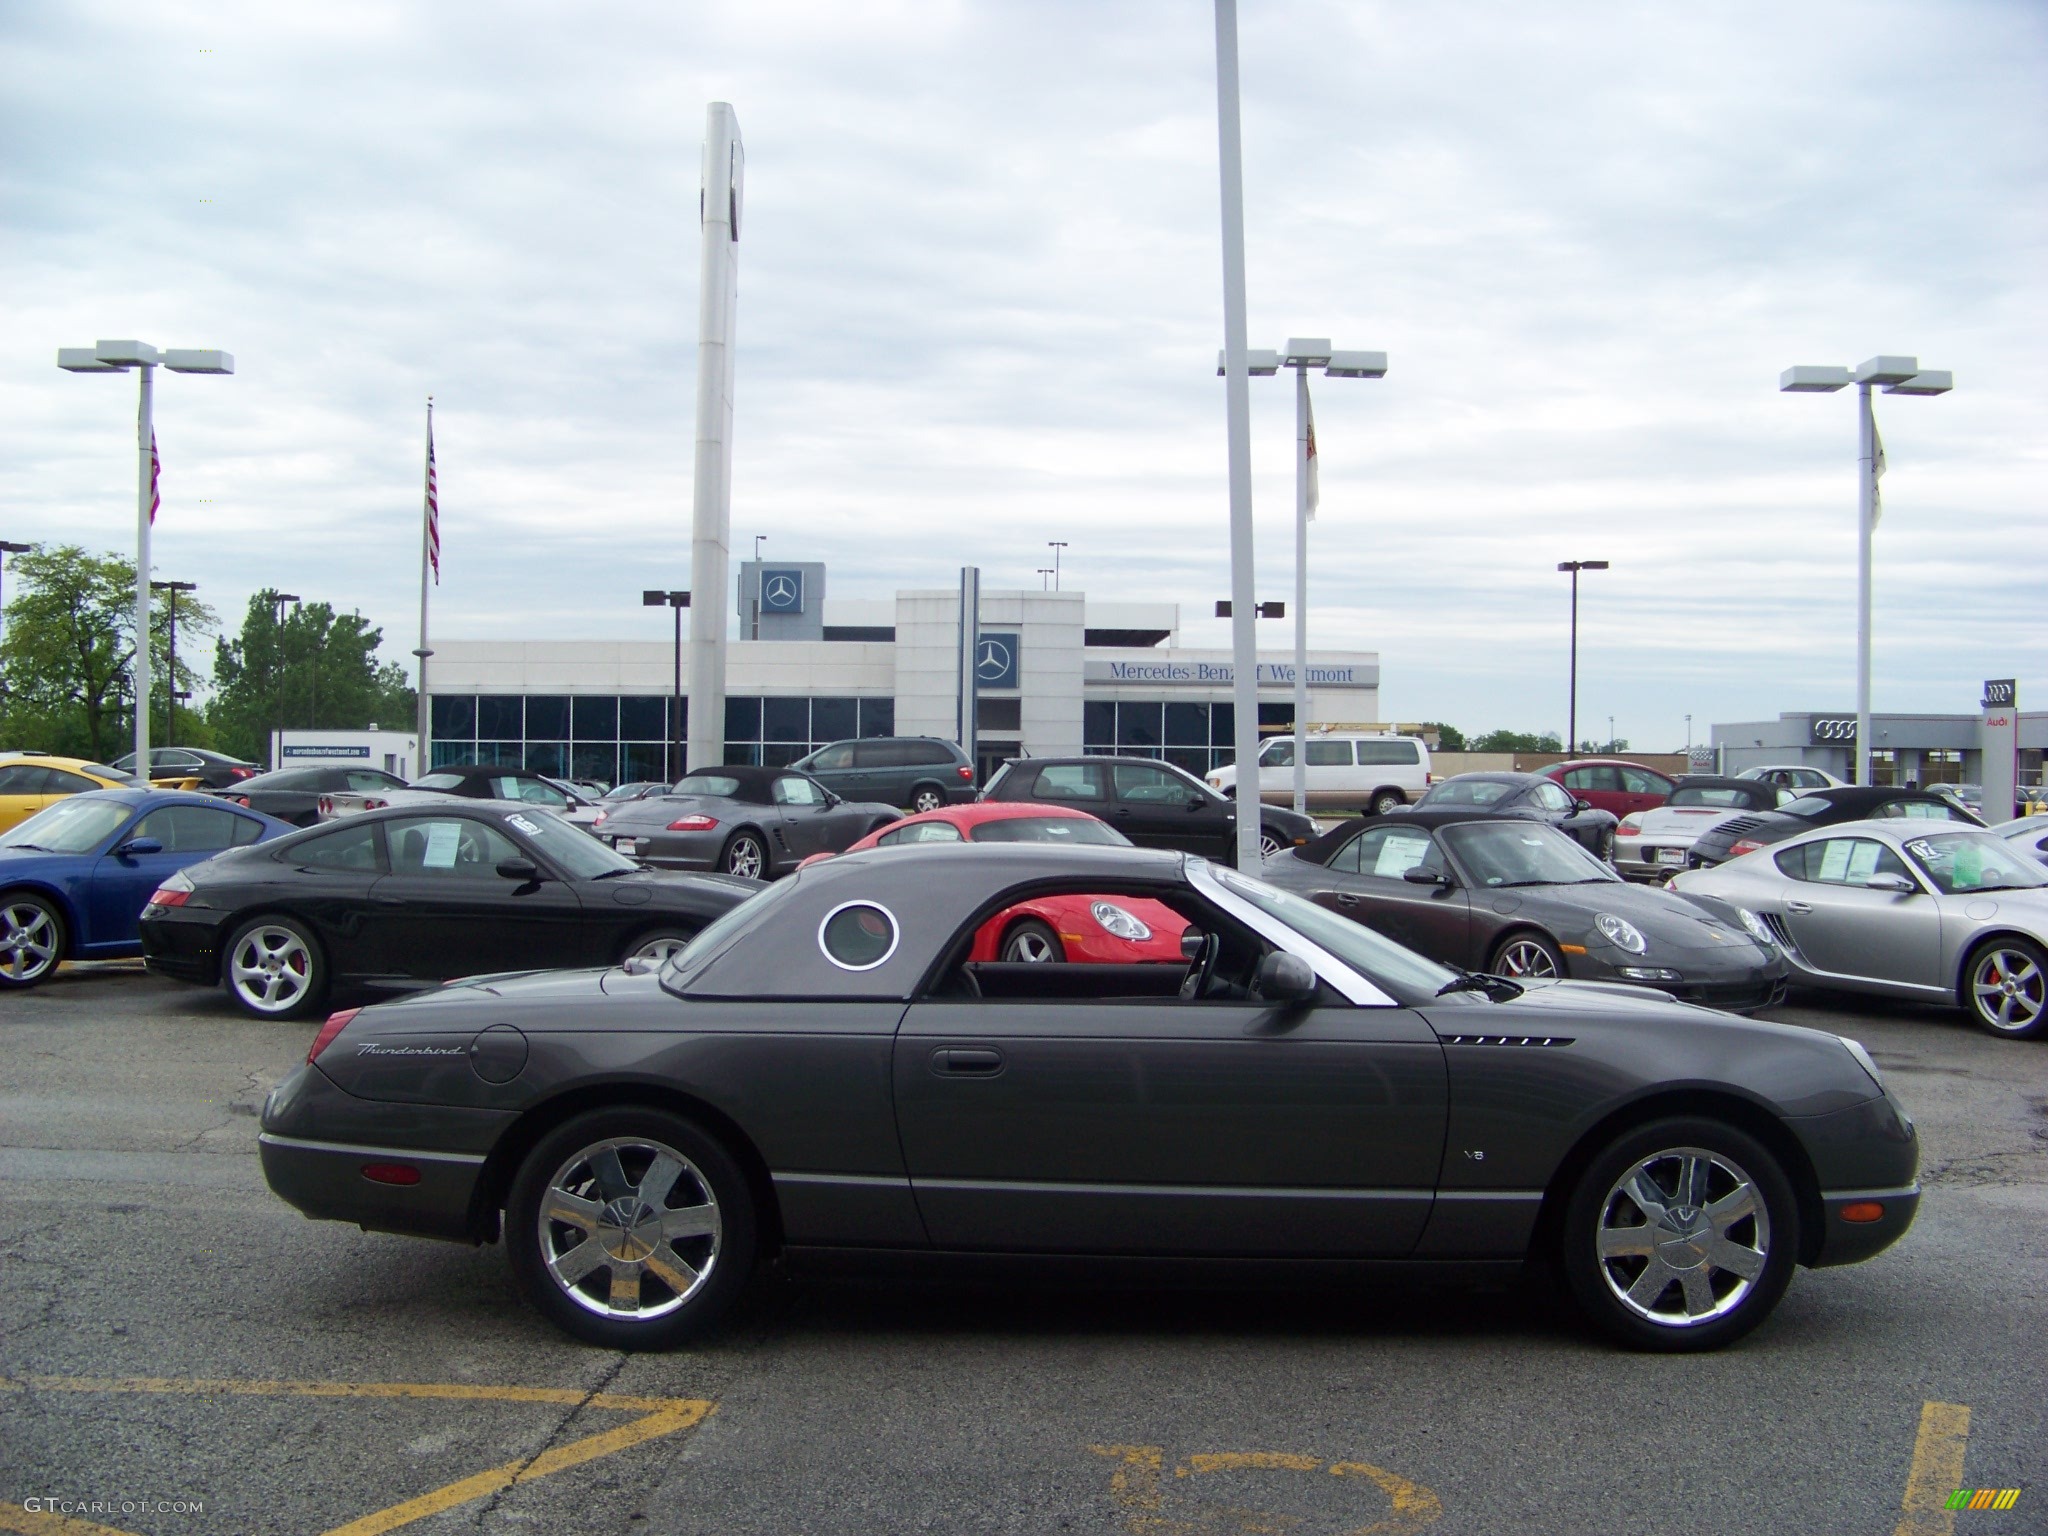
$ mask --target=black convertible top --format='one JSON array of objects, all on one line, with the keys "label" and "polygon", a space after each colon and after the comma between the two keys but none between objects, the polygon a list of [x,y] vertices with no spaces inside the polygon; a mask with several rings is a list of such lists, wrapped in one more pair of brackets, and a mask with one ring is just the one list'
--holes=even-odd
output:
[{"label": "black convertible top", "polygon": [[684,789],[683,785],[691,779],[713,777],[732,779],[737,786],[733,792],[719,798],[728,798],[744,803],[767,805],[773,803],[771,785],[778,778],[790,776],[809,779],[802,771],[785,768],[768,768],[749,765],[724,765],[699,768],[690,772],[670,787],[669,795],[702,796],[709,792]]}]

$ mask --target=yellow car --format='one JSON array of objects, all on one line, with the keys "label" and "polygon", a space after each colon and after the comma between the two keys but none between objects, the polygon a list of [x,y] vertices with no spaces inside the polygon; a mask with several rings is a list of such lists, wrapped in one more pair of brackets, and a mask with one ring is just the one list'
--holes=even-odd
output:
[{"label": "yellow car", "polygon": [[65,796],[95,789],[130,787],[132,778],[109,766],[80,759],[30,752],[0,753],[0,831],[6,831]]}]

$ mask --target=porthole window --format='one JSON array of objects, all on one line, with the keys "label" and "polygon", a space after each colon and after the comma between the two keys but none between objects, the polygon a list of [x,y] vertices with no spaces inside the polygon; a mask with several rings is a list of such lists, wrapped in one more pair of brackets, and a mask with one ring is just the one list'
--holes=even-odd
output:
[{"label": "porthole window", "polygon": [[851,902],[834,908],[819,925],[820,948],[834,965],[850,971],[870,971],[886,962],[895,951],[899,937],[896,921],[887,910],[871,902]]}]

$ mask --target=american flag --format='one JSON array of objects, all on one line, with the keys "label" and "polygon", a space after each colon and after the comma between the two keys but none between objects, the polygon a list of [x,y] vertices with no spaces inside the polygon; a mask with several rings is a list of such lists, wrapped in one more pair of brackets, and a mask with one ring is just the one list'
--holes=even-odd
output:
[{"label": "american flag", "polygon": [[1305,452],[1306,466],[1306,515],[1309,520],[1314,521],[1319,504],[1319,460],[1317,450],[1311,401],[1307,407]]},{"label": "american flag", "polygon": [[159,477],[160,473],[160,462],[155,431],[152,425],[150,445],[150,495],[149,522],[154,525],[160,505]]},{"label": "american flag", "polygon": [[428,423],[425,492],[425,510],[427,550],[435,584],[440,584],[440,539],[438,523],[438,500],[430,405]]}]

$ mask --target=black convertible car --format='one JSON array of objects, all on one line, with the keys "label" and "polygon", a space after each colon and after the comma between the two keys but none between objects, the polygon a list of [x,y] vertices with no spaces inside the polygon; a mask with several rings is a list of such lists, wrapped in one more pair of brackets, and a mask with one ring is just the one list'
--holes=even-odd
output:
[{"label": "black convertible car", "polygon": [[[801,1269],[963,1257],[971,1264],[1134,1260],[1246,1276],[1249,1261],[1307,1261],[1327,1276],[1348,1262],[1511,1278],[1531,1258],[1556,1262],[1586,1315],[1620,1341],[1655,1350],[1711,1348],[1745,1334],[1775,1306],[1795,1268],[1868,1259],[1904,1233],[1917,1210],[1918,1141],[1863,1048],[1834,1035],[1707,1012],[1637,990],[1565,982],[1522,985],[1447,969],[1297,896],[1203,860],[1141,849],[966,844],[869,850],[813,865],[733,910],[657,971],[601,970],[487,978],[332,1018],[263,1109],[260,1155],[272,1189],[310,1216],[471,1243],[502,1237],[526,1297],[567,1332],[604,1347],[662,1348],[713,1325],[771,1250]],[[1048,965],[970,960],[979,926],[1021,899],[1117,892],[1166,904],[1190,924],[1185,965]]]},{"label": "black convertible car", "polygon": [[[1574,796],[1555,781],[1537,774],[1501,771],[1463,773],[1436,782],[1407,812],[1427,810],[1449,816],[1494,819],[1505,817],[1541,821],[1561,830],[1602,860],[1612,859],[1618,817]],[[1403,814],[1403,808],[1396,808],[1390,814]]]},{"label": "black convertible car", "polygon": [[246,778],[215,792],[222,797],[303,828],[320,821],[322,796],[351,792],[372,795],[407,787],[403,778],[366,766],[293,766]]},{"label": "black convertible car", "polygon": [[1985,823],[1940,793],[1875,786],[1836,786],[1811,790],[1769,812],[1755,812],[1727,818],[1700,835],[1688,851],[1686,868],[1711,867],[1819,827],[1869,819],[1921,819],[1980,827]]},{"label": "black convertible car", "polygon": [[148,969],[199,985],[219,984],[247,1012],[266,1018],[296,1017],[315,1008],[330,994],[414,990],[456,977],[523,968],[659,962],[761,887],[758,881],[653,872],[615,853],[544,809],[502,802],[443,801],[368,812],[191,865],[162,882],[141,914],[141,942]]},{"label": "black convertible car", "polygon": [[1763,1008],[1783,1000],[1787,965],[1759,916],[1724,903],[1631,884],[1560,831],[1524,820],[1487,821],[1422,809],[1345,824],[1316,842],[1265,861],[1263,877],[1443,963],[1521,979],[1567,977],[1652,987],[1692,1003],[1741,1011]]}]

